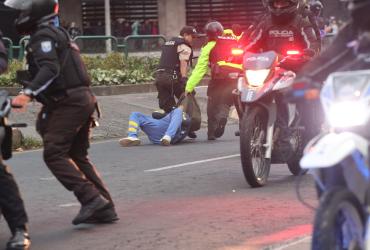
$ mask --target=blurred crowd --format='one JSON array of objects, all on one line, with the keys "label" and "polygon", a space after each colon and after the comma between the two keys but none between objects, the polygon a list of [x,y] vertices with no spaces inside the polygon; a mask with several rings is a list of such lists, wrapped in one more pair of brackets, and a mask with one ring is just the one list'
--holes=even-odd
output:
[{"label": "blurred crowd", "polygon": [[[154,19],[138,20],[131,22],[123,18],[117,18],[112,24],[112,35],[121,38],[131,35],[158,35],[159,33],[158,21]],[[80,35],[105,35],[105,27],[103,22],[99,21],[94,24],[87,22],[86,21],[85,26],[83,29],[77,26],[76,22],[67,22],[63,20],[61,22],[61,26],[65,28],[73,38]]]}]

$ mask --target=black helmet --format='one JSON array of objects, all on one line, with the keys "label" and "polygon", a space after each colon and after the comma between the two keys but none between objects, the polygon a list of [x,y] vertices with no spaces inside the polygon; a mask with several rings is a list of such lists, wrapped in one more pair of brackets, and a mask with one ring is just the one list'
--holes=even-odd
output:
[{"label": "black helmet", "polygon": [[269,12],[275,17],[285,19],[283,18],[293,17],[297,14],[301,6],[302,5],[301,0],[263,0],[265,1],[264,5],[268,8]]},{"label": "black helmet", "polygon": [[324,7],[322,3],[318,0],[313,0],[315,1],[310,2],[309,6],[311,11],[315,16],[319,16],[320,15],[323,8]]},{"label": "black helmet", "polygon": [[208,23],[205,26],[204,30],[206,34],[207,35],[209,40],[216,40],[218,36],[222,36],[224,29],[221,23],[216,21],[212,21]]},{"label": "black helmet", "polygon": [[369,16],[370,10],[370,0],[347,0],[348,4],[348,8],[350,12],[353,21],[355,25],[361,29],[366,30],[370,30],[370,14]]},{"label": "black helmet", "polygon": [[56,16],[58,13],[58,8],[59,8],[57,0],[6,0],[4,4],[9,7],[20,11],[20,15],[15,22],[16,27],[19,33],[26,34],[30,33],[37,25],[49,20]]}]

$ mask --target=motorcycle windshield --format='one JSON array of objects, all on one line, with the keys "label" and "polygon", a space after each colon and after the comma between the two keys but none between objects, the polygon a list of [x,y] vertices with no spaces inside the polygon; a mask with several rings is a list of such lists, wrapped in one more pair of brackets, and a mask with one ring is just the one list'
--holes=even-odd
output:
[{"label": "motorcycle windshield", "polygon": [[258,53],[251,53],[249,52],[244,55],[243,62],[243,68],[246,70],[254,70],[269,69],[274,67],[274,66],[277,62],[278,57],[276,53],[272,51],[268,51],[270,52]]}]

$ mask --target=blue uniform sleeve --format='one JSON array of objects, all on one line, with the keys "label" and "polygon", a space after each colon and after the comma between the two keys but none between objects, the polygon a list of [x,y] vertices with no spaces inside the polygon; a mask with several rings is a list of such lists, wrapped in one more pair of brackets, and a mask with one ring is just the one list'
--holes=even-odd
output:
[{"label": "blue uniform sleeve", "polygon": [[183,111],[181,109],[177,108],[176,108],[169,114],[170,116],[170,123],[165,134],[171,137],[171,139],[173,139],[179,130],[181,126],[182,122]]}]

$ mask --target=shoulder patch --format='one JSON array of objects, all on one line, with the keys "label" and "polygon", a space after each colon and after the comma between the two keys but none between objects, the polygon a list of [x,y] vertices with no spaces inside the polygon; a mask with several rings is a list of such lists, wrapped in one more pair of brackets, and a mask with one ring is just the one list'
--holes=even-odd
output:
[{"label": "shoulder patch", "polygon": [[51,41],[44,41],[42,42],[41,43],[41,48],[44,53],[47,53],[51,51],[52,49],[52,45]]}]

